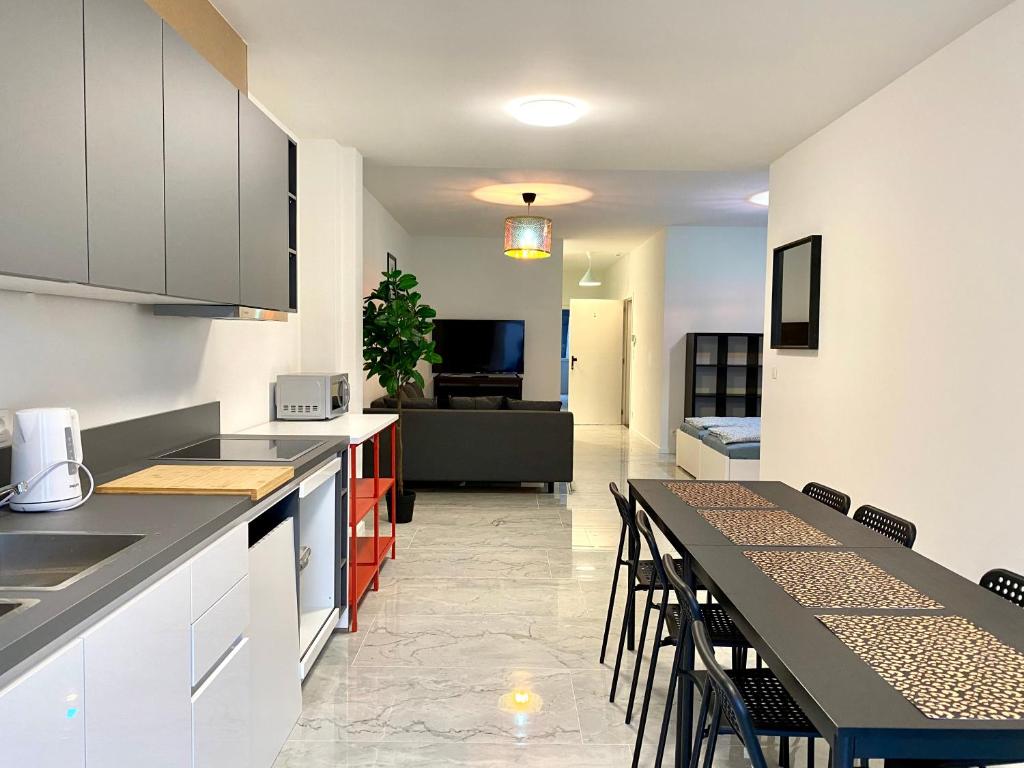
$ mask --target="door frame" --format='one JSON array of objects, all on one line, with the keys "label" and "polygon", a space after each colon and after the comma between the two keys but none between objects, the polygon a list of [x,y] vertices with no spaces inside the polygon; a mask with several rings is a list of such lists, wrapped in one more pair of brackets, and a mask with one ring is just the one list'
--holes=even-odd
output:
[{"label": "door frame", "polygon": [[632,329],[632,298],[628,297],[623,300],[623,340],[622,363],[622,385],[621,422],[623,426],[629,427],[630,419],[630,394],[632,359],[633,338]]}]

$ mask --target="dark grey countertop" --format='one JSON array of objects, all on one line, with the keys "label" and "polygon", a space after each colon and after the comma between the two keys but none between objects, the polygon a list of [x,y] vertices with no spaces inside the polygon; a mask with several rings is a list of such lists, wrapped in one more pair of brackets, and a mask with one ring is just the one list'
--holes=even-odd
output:
[{"label": "dark grey countertop", "polygon": [[[144,538],[117,554],[107,563],[60,590],[0,589],[0,599],[38,600],[37,605],[0,617],[0,688],[35,663],[56,641],[73,637],[121,603],[127,595],[137,593],[169,569],[203,547],[212,538],[252,514],[253,510],[298,484],[301,478],[332,457],[345,452],[348,438],[320,438],[324,444],[292,461],[295,479],[257,503],[244,496],[148,495],[95,495],[83,506],[70,511],[39,513],[0,512],[0,532],[78,532],[144,534]],[[143,460],[97,477],[99,483],[119,477],[157,462]]]}]

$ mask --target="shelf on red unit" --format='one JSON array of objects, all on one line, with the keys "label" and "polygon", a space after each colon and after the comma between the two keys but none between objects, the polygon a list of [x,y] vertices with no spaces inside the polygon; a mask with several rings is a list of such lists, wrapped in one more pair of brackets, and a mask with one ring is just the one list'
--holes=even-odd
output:
[{"label": "shelf on red unit", "polygon": [[377,571],[377,567],[368,565],[359,565],[355,561],[351,561],[351,576],[355,589],[354,600],[357,604],[373,580]]},{"label": "shelf on red unit", "polygon": [[373,509],[378,500],[364,497],[354,497],[354,508],[351,512],[350,520],[350,524],[353,528],[359,524]]},{"label": "shelf on red unit", "polygon": [[350,559],[361,567],[366,566],[376,566],[375,547],[375,541],[373,536],[361,536],[356,538],[355,553],[350,553]]},{"label": "shelf on red unit", "polygon": [[397,538],[389,533],[387,534],[382,533],[379,537],[378,542],[376,564],[378,568],[386,557],[396,539]]},{"label": "shelf on red unit", "polygon": [[385,494],[389,492],[394,483],[393,478],[387,477],[382,477],[377,480],[377,494],[374,493],[374,478],[358,478],[355,482],[355,494],[357,498],[382,498]]}]

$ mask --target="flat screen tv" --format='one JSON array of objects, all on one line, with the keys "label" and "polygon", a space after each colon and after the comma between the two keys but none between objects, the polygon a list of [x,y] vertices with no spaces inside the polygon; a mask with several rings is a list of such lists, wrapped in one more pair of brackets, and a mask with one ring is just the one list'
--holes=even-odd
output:
[{"label": "flat screen tv", "polygon": [[435,319],[434,323],[433,338],[437,352],[444,361],[433,366],[433,373],[524,373],[525,322],[521,320],[463,320]]}]

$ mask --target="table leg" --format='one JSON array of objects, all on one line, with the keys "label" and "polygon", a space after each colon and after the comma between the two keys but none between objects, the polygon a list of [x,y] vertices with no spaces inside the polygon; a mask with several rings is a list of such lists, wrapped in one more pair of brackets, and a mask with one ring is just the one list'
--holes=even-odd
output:
[{"label": "table leg", "polygon": [[831,768],[853,768],[854,762],[852,744],[849,738],[843,737],[836,735],[833,740],[831,746],[830,764]]}]

